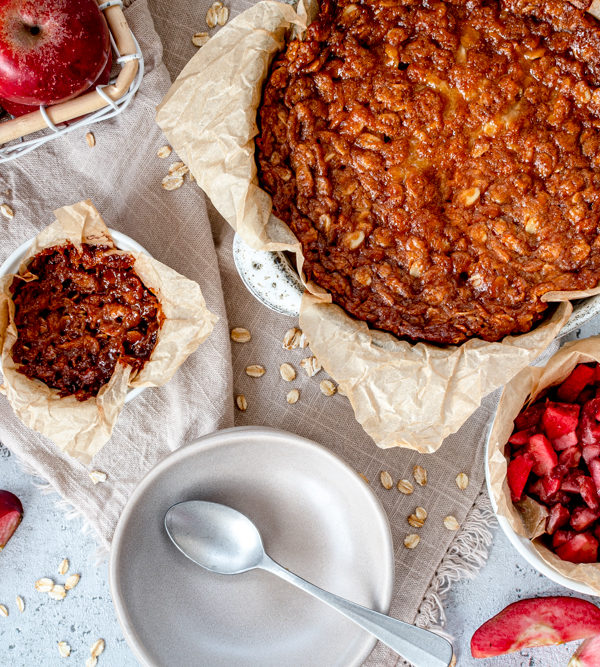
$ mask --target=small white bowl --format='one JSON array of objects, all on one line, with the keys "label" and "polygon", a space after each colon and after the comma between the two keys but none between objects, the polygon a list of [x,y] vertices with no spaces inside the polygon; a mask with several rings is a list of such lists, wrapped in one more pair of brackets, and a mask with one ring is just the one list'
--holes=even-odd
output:
[{"label": "small white bowl", "polygon": [[520,555],[536,570],[554,582],[576,592],[586,595],[600,597],[596,591],[587,585],[564,576],[546,563],[538,554],[535,550],[530,540],[517,534],[510,525],[506,518],[497,514],[497,506],[490,485],[489,454],[489,438],[496,415],[489,429],[485,447],[485,472],[487,489],[491,504],[499,524],[504,533]]},{"label": "small white bowl", "polygon": [[[14,251],[9,256],[0,267],[0,277],[10,274],[14,274],[18,273],[20,264],[27,255],[34,242],[33,239],[23,243]],[[131,238],[113,229],[109,229],[111,235],[118,249],[129,252],[142,252],[149,256],[149,253],[138,243]],[[125,401],[127,403],[141,394],[145,387],[129,388]]]}]

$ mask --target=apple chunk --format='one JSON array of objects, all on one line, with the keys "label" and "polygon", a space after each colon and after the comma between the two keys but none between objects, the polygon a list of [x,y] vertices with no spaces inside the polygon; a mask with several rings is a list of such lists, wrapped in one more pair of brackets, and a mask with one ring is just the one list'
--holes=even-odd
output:
[{"label": "apple chunk", "polygon": [[582,643],[570,660],[567,667],[600,667],[600,635],[588,639]]},{"label": "apple chunk", "polygon": [[0,490],[0,552],[12,536],[21,521],[23,514],[23,508],[21,502],[13,493],[4,490]]},{"label": "apple chunk", "polygon": [[577,598],[557,596],[552,597],[525,599],[511,604],[476,630],[471,640],[471,652],[474,658],[492,657],[518,651],[524,648],[557,644],[591,637],[600,634],[600,609],[591,603]]}]

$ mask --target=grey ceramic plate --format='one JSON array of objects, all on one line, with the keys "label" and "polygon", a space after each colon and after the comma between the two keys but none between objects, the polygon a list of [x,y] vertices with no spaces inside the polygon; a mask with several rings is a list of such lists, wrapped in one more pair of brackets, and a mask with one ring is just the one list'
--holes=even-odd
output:
[{"label": "grey ceramic plate", "polygon": [[[272,310],[292,316],[299,315],[301,297],[304,288],[296,272],[283,253],[258,251],[251,248],[236,234],[234,238],[233,251],[236,268],[245,285],[252,295]],[[557,336],[563,336],[579,328],[587,321],[600,313],[600,295],[574,302],[573,312],[569,320]]]},{"label": "grey ceramic plate", "polygon": [[[20,264],[26,256],[34,240],[28,240],[13,251],[0,267],[0,277],[9,274],[18,272]],[[148,255],[150,254],[138,243],[128,236],[112,229],[108,229],[117,247],[122,250],[132,252],[143,252]],[[144,391],[145,387],[129,388],[125,401],[126,403],[132,400]]]},{"label": "grey ceramic plate", "polygon": [[204,499],[228,504],[250,517],[260,529],[267,551],[275,560],[321,587],[382,612],[389,609],[393,582],[393,555],[391,535],[385,513],[365,482],[338,458],[312,441],[274,429],[247,427],[216,432],[174,452],[151,471],[132,494],[120,518],[111,549],[110,586],[118,617],[128,643],[142,664],[183,667],[198,665],[347,667],[360,664],[373,648],[374,639],[335,611],[270,574],[258,570],[231,577],[209,573],[188,560],[172,545],[163,528],[164,513],[176,502],[192,499]]}]

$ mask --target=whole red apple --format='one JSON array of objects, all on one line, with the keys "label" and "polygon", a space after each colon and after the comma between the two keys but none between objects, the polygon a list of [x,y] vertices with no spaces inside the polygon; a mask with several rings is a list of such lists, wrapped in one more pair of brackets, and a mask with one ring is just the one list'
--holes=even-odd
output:
[{"label": "whole red apple", "polygon": [[[15,117],[19,117],[26,114],[39,109],[39,105],[20,104],[0,97],[0,107]],[[109,52],[109,57],[106,65],[96,81],[87,89],[83,93],[93,90],[96,86],[108,84],[110,77],[112,66],[112,53]],[[74,122],[79,119],[74,119],[68,123]]]},{"label": "whole red apple", "polygon": [[94,83],[106,66],[110,51],[110,40],[107,24],[95,0],[0,0],[0,97],[19,104],[46,105],[68,100],[86,90]]}]

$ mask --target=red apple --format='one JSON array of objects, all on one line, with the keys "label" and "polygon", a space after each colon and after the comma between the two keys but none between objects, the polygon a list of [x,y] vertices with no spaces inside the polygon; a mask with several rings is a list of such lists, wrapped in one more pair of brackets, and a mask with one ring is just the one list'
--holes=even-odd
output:
[{"label": "red apple", "polygon": [[107,24],[95,0],[0,0],[0,97],[19,104],[46,105],[68,100],[88,89],[98,78],[106,66],[110,52],[110,40]]},{"label": "red apple", "polygon": [[572,657],[569,662],[567,667],[600,667],[600,635],[584,641]]},{"label": "red apple", "polygon": [[576,598],[557,596],[522,600],[508,606],[476,630],[471,640],[471,652],[474,658],[492,657],[521,650],[523,648],[556,644],[587,638],[600,634],[600,609],[590,602]]},{"label": "red apple", "polygon": [[[20,104],[4,99],[0,96],[0,107],[15,117],[19,117],[26,114],[39,109],[39,105],[30,105]],[[82,94],[94,89],[99,85],[105,85],[109,82],[112,65],[112,53],[109,53],[109,57],[105,67],[96,81],[91,85],[89,89],[85,90]],[[68,123],[74,122],[79,119],[74,119]]]},{"label": "red apple", "polygon": [[23,515],[23,508],[19,499],[12,493],[8,491],[0,490],[0,552],[9,540],[20,523]]}]

